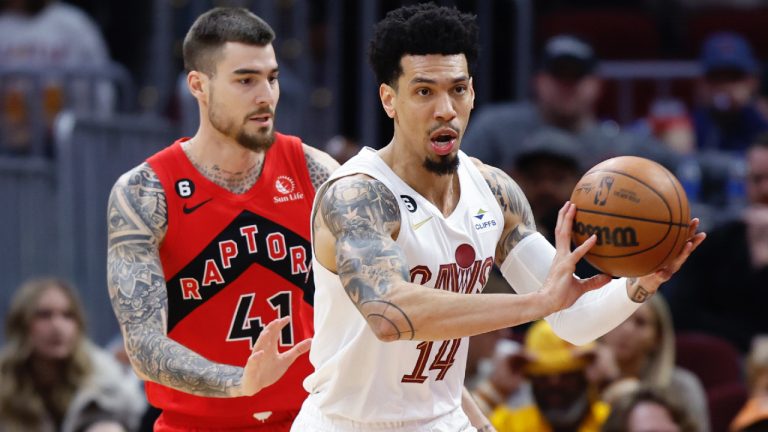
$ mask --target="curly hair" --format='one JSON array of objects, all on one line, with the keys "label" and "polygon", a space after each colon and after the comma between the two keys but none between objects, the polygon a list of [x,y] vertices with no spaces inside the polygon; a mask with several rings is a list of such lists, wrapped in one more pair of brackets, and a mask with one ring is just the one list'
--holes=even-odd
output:
[{"label": "curly hair", "polygon": [[427,3],[401,7],[387,13],[386,17],[377,24],[369,48],[369,59],[378,83],[386,83],[393,86],[402,73],[401,58],[406,55],[422,55],[435,54],[448,55],[465,54],[471,75],[478,56],[479,47],[478,28],[475,15],[461,13],[457,8],[439,7],[432,3]]},{"label": "curly hair", "polygon": [[[14,295],[6,320],[6,344],[0,351],[0,429],[5,427],[7,431],[37,430],[41,427],[40,420],[45,417],[46,410],[51,410],[59,416],[63,417],[75,394],[77,388],[86,380],[92,369],[92,365],[86,351],[85,315],[76,292],[72,286],[62,280],[54,278],[36,278],[25,282]],[[46,396],[50,404],[48,407],[37,389],[31,360],[34,355],[29,333],[41,296],[50,289],[59,289],[69,299],[72,316],[78,326],[78,335],[74,352],[63,364],[61,378]]]},{"label": "curly hair", "polygon": [[262,19],[244,8],[218,7],[203,14],[196,19],[186,35],[183,44],[183,53],[184,65],[187,72],[195,70],[200,71],[208,75],[212,75],[222,47],[226,42],[238,42],[250,45],[265,46],[271,43],[275,38],[275,34],[272,28]]}]

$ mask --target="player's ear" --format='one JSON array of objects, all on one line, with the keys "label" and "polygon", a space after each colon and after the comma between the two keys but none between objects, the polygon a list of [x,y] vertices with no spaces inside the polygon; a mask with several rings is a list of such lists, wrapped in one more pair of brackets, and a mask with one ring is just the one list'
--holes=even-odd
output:
[{"label": "player's ear", "polygon": [[389,118],[395,118],[396,111],[394,106],[396,101],[397,93],[395,89],[388,84],[382,83],[379,88],[379,93],[382,105],[386,113]]},{"label": "player's ear", "polygon": [[468,88],[470,95],[470,109],[474,109],[475,93],[473,86],[473,77],[470,77],[469,80]]},{"label": "player's ear", "polygon": [[187,84],[191,94],[199,101],[207,101],[208,85],[208,76],[202,72],[193,70],[188,73],[187,78]]}]

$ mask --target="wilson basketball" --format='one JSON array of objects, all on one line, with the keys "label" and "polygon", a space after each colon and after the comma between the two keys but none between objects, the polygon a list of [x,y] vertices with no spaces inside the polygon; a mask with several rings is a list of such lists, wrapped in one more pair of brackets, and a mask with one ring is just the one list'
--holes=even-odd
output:
[{"label": "wilson basketball", "polygon": [[622,156],[603,161],[588,171],[577,184],[570,199],[577,206],[572,235],[573,242],[578,246],[593,234],[597,235],[597,242],[584,258],[600,271],[611,275],[631,277],[649,274],[667,264],[677,256],[687,240],[690,212],[686,194],[675,176],[658,163],[640,157]]}]

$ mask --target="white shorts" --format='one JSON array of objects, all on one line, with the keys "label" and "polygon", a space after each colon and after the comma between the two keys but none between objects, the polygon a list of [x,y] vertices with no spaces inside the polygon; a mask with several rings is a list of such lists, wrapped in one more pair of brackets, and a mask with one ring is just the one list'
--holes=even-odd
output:
[{"label": "white shorts", "polygon": [[312,404],[305,401],[291,428],[291,432],[418,432],[476,432],[463,410],[459,408],[443,416],[436,419],[421,421],[365,423],[361,423],[338,417],[331,417],[324,414]]}]

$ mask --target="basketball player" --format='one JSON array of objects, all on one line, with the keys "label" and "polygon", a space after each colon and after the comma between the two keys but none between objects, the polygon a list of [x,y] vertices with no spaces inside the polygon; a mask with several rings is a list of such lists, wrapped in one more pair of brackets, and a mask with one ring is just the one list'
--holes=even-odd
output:
[{"label": "basketball player", "polygon": [[154,428],[161,431],[204,430],[288,430],[306,394],[300,384],[311,369],[307,357],[298,358],[309,349],[312,326],[313,284],[310,277],[309,214],[316,189],[338,165],[328,155],[303,144],[299,138],[274,132],[274,115],[280,92],[272,29],[261,19],[244,9],[216,8],[199,17],[186,35],[183,48],[188,86],[200,106],[200,127],[192,139],[180,139],[121,177],[113,188],[108,208],[109,237],[108,266],[110,298],[125,339],[127,352],[136,371],[145,379],[149,402],[163,411]]},{"label": "basketball player", "polygon": [[[574,265],[596,241],[594,237],[572,252],[568,249],[575,207],[567,202],[558,214],[555,249],[535,229],[530,208],[518,185],[499,170],[470,159],[458,149],[474,100],[470,68],[477,56],[477,27],[473,16],[430,4],[420,4],[392,10],[377,26],[370,48],[370,59],[378,79],[381,104],[394,123],[394,135],[390,143],[378,152],[367,148],[337,170],[319,192],[313,212],[313,268],[315,280],[315,336],[309,358],[317,370],[304,381],[309,394],[292,431],[455,431],[493,430],[463,388],[468,336],[546,317],[562,338],[579,345],[591,340],[623,321],[684,262],[705,235],[694,234],[698,221],[691,221],[691,239],[671,266],[641,279],[612,281],[606,274],[583,280],[573,277]],[[519,294],[476,295],[482,288],[495,262]]]}]

